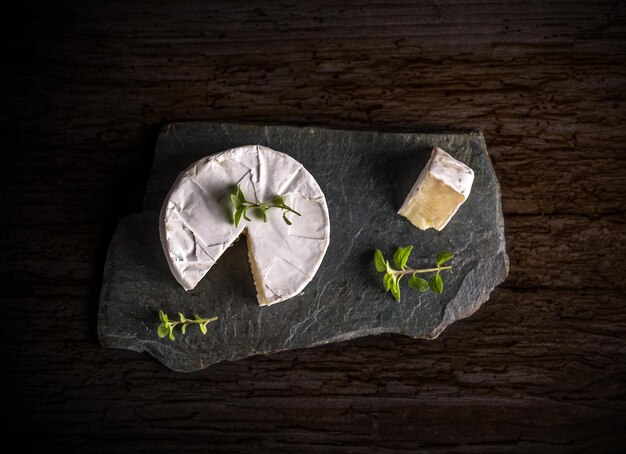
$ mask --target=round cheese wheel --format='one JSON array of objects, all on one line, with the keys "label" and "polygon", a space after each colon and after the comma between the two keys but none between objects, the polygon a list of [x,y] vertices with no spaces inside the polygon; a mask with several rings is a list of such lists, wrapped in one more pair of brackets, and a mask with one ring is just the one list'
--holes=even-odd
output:
[{"label": "round cheese wheel", "polygon": [[[225,251],[242,233],[246,235],[250,261],[260,305],[268,305],[283,301],[301,292],[314,276],[321,263],[330,241],[330,221],[325,197],[312,175],[296,160],[285,154],[260,145],[233,148],[198,160],[179,175],[166,198],[160,216],[160,236],[165,255],[173,276],[185,290],[193,289]],[[269,208],[266,223],[252,209],[247,211],[250,222],[242,218],[238,226],[234,226],[233,215],[234,210],[230,196],[238,184],[246,199],[253,202],[269,202],[278,195],[285,196],[285,203],[301,214],[286,213],[291,225],[284,221],[282,208]]]}]

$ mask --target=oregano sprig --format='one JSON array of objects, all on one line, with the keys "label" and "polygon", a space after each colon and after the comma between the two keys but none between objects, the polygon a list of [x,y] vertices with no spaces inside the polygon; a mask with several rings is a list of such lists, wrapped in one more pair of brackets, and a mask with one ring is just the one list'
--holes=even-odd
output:
[{"label": "oregano sprig", "polygon": [[194,324],[199,325],[200,331],[205,335],[207,332],[207,324],[212,322],[218,320],[218,317],[202,318],[197,315],[194,316],[194,319],[189,319],[179,312],[178,311],[179,321],[169,319],[168,315],[161,310],[159,310],[159,317],[162,323],[158,327],[157,333],[160,338],[163,338],[167,336],[173,341],[175,341],[174,333],[174,329],[177,325],[181,325],[181,333],[185,334],[187,326]]},{"label": "oregano sprig", "polygon": [[237,227],[242,218],[248,221],[252,221],[247,215],[247,211],[254,208],[260,215],[264,223],[267,222],[267,210],[271,208],[278,208],[283,210],[283,219],[287,225],[291,225],[292,223],[286,216],[288,212],[301,216],[299,213],[292,208],[286,205],[284,196],[280,195],[276,196],[270,201],[256,203],[246,200],[246,199],[239,185],[237,185],[235,190],[231,195],[231,201],[235,210],[234,213],[234,222]]},{"label": "oregano sprig", "polygon": [[[394,298],[399,302],[401,297],[400,286],[400,281],[404,276],[409,275],[408,285],[412,288],[421,292],[427,292],[430,290],[440,295],[443,291],[443,281],[440,274],[442,271],[451,269],[453,266],[442,266],[454,256],[452,252],[446,251],[442,251],[437,254],[435,267],[419,269],[407,268],[408,259],[414,246],[409,246],[405,247],[398,247],[394,254],[393,260],[395,268],[390,265],[389,261],[385,260],[380,249],[376,250],[374,259],[375,267],[378,272],[385,273],[383,277],[383,284],[386,291],[390,291]],[[423,273],[435,273],[428,281],[416,275]]]}]

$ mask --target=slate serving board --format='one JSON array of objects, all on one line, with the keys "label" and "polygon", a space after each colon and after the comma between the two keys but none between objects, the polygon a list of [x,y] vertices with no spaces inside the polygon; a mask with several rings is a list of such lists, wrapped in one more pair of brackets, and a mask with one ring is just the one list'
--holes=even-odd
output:
[{"label": "slate serving board", "polygon": [[[388,133],[287,126],[196,122],[166,124],[160,133],[144,203],[144,212],[121,219],[109,249],[99,307],[98,330],[102,346],[150,353],[170,369],[183,372],[199,370],[220,361],[317,345],[380,333],[399,333],[418,338],[436,338],[451,322],[471,315],[486,301],[492,289],[506,278],[508,270],[499,187],[481,131],[433,133]],[[186,292],[171,275],[159,240],[158,217],[163,200],[179,172],[197,159],[229,148],[251,144],[260,144],[287,153],[302,163],[316,179],[326,196],[331,220],[331,242],[319,271],[301,294],[289,300],[267,307],[258,307],[245,241],[239,240],[221,258],[194,290]],[[475,179],[470,196],[443,232],[418,230],[396,212],[427,161],[433,146],[439,146],[475,170]],[[373,266],[374,249],[380,248],[389,259],[397,246],[415,245],[408,265],[431,266],[438,250],[454,251],[453,270],[445,272],[443,295],[416,292],[403,283],[401,302],[397,302],[382,288],[382,277]],[[175,342],[157,337],[159,308],[172,316],[181,311],[186,315],[218,316],[220,320],[208,325],[208,332],[204,337],[194,325],[183,335],[178,334]]]}]

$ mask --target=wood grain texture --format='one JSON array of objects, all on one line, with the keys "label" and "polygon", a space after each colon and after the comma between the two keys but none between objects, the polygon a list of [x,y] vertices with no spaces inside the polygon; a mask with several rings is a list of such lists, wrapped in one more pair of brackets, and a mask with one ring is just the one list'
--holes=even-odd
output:
[{"label": "wood grain texture", "polygon": [[[5,446],[31,446],[73,452],[212,451],[227,452],[614,452],[626,449],[626,214],[626,5],[620,1],[480,2],[341,2],[313,1],[206,2],[20,2],[5,13],[5,72],[2,78],[3,165],[0,169],[0,246],[1,306],[6,320],[1,333],[3,424],[13,435]],[[98,347],[95,320],[104,255],[118,218],[140,208],[158,127],[168,121],[203,120],[252,121],[395,131],[469,127],[482,127],[501,184],[511,270],[509,278],[475,316],[456,324],[434,341],[419,341],[399,336],[382,336],[222,364],[187,376],[168,371],[147,355]]]}]

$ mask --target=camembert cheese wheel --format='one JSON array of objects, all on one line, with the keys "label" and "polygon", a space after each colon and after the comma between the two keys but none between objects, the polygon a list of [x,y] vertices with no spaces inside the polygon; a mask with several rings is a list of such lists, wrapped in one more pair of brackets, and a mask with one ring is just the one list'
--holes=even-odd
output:
[{"label": "camembert cheese wheel", "polygon": [[[259,305],[269,305],[283,301],[300,293],[313,278],[321,263],[330,241],[330,221],[325,197],[313,176],[296,160],[285,154],[260,145],[233,148],[198,160],[179,175],[164,202],[160,217],[160,233],[163,249],[172,274],[185,290],[193,289],[230,245],[241,235],[245,233]],[[247,214],[251,221],[242,220],[236,228],[233,221],[233,207],[230,196],[238,185],[247,200],[256,203],[270,201],[277,196],[284,196],[286,204],[302,216],[287,213],[291,226],[284,221],[282,208],[268,208],[266,223],[252,210]]]}]

